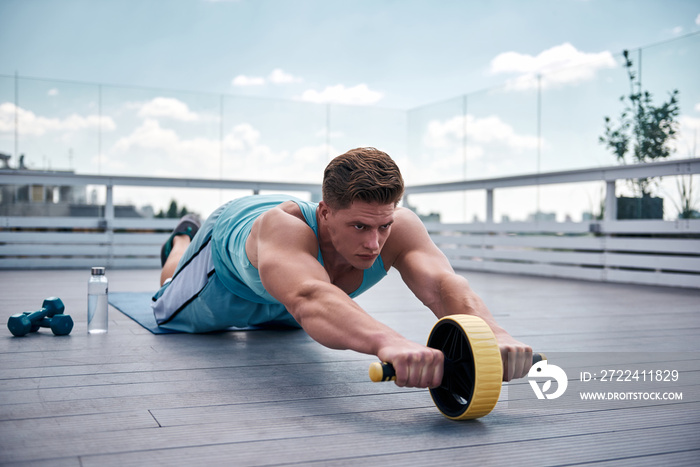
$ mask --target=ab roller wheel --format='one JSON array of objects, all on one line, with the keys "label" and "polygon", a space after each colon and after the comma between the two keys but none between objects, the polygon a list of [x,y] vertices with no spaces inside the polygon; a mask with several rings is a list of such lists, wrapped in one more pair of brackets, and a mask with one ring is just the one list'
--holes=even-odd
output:
[{"label": "ab roller wheel", "polygon": [[[427,346],[442,351],[445,357],[443,381],[439,387],[430,389],[431,396],[436,406],[445,417],[455,420],[475,419],[487,415],[495,406],[499,398],[503,376],[502,360],[496,339],[489,326],[480,318],[468,315],[452,315],[440,319],[433,328],[428,339]],[[370,379],[375,382],[392,380],[395,376],[393,367],[387,363],[373,363],[370,367]],[[542,360],[542,356],[536,354],[532,357],[534,362]]]},{"label": "ab roller wheel", "polygon": [[489,326],[480,318],[467,315],[456,315],[441,319],[434,327],[429,337],[427,346],[443,351],[445,358],[445,372],[441,386],[430,389],[431,396],[436,406],[446,417],[457,420],[479,418],[489,413],[495,406],[499,398],[503,376],[502,360],[496,340]]}]

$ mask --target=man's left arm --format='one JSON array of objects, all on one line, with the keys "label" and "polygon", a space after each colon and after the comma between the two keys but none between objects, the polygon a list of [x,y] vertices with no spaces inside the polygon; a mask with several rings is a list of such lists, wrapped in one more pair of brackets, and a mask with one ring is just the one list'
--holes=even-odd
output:
[{"label": "man's left arm", "polygon": [[498,324],[481,298],[477,295],[463,276],[456,274],[445,256],[433,242],[419,218],[412,212],[406,209],[397,209],[396,220],[391,233],[389,249],[394,259],[392,264],[400,273],[404,281],[416,296],[439,318],[454,314],[466,314],[478,316],[484,320],[493,331],[500,349],[504,367],[504,382],[525,376],[532,364],[532,348],[515,339]]}]

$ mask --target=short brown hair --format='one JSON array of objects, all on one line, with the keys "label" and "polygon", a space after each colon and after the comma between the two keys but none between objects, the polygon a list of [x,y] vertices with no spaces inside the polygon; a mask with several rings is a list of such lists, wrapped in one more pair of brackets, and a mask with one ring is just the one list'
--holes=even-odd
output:
[{"label": "short brown hair", "polygon": [[333,209],[344,209],[349,207],[351,203],[357,200],[372,203],[397,205],[404,193],[404,183],[399,168],[389,155],[374,148],[358,148],[349,151],[333,159],[325,169],[322,190],[324,201]]}]

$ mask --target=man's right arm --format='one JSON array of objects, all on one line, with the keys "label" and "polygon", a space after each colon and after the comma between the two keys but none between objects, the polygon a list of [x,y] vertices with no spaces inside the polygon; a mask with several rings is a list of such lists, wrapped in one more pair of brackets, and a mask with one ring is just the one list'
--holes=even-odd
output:
[{"label": "man's right arm", "polygon": [[397,384],[401,386],[432,387],[439,385],[442,379],[443,354],[406,339],[387,326],[371,317],[344,292],[332,283],[324,268],[316,259],[317,244],[315,235],[303,221],[278,209],[273,209],[264,215],[257,230],[257,263],[263,285],[270,294],[281,302],[309,335],[324,346],[335,349],[347,349],[376,356],[393,364],[397,373]]}]

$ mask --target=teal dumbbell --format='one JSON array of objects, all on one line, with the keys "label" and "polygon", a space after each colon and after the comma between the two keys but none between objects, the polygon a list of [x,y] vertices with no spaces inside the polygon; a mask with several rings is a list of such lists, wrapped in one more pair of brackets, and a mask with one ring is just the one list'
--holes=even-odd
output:
[{"label": "teal dumbbell", "polygon": [[54,335],[61,336],[70,334],[74,324],[72,319],[69,315],[63,314],[57,314],[52,317],[47,317],[43,318],[39,324],[40,327],[50,328]]},{"label": "teal dumbbell", "polygon": [[20,313],[12,315],[8,320],[7,327],[14,336],[20,337],[37,330],[44,318],[62,314],[65,309],[64,305],[60,298],[54,297],[45,299],[40,310],[28,313]]}]

